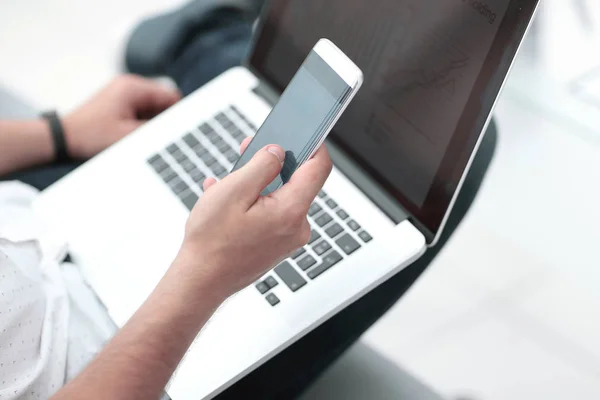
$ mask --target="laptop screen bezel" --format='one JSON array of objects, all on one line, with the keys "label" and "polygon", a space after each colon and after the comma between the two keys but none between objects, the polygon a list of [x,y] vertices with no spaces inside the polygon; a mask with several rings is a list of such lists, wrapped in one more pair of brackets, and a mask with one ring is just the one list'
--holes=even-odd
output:
[{"label": "laptop screen bezel", "polygon": [[[491,113],[519,48],[530,24],[538,4],[540,0],[511,0],[505,16],[502,20],[497,33],[459,120],[432,186],[422,207],[418,207],[397,189],[377,177],[378,173],[361,161],[356,162],[375,182],[409,214],[411,222],[425,235],[428,244],[434,243],[439,236],[462,184],[479,143],[491,118]],[[242,64],[279,94],[286,88],[280,85],[257,65],[261,41],[275,34],[276,30],[267,24],[272,13],[271,1],[267,1],[263,8],[254,32],[248,54]],[[328,139],[346,156],[356,161],[361,159],[353,156],[353,151],[331,135]]]}]

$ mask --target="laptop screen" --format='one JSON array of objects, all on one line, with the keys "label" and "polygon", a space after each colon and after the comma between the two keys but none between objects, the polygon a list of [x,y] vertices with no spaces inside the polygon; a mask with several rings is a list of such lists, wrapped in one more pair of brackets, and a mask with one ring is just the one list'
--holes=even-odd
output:
[{"label": "laptop screen", "polygon": [[273,0],[264,16],[250,61],[250,68],[280,91],[284,89],[311,49],[320,38],[328,38],[344,51],[363,71],[365,76],[363,87],[329,137],[373,179],[394,198],[428,231],[435,234],[441,224],[480,135],[538,0]]}]

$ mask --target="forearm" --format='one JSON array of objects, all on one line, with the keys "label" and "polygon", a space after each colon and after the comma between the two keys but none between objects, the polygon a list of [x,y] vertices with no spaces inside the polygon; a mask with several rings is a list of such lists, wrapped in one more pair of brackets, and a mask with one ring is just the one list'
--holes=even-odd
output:
[{"label": "forearm", "polygon": [[54,156],[54,151],[53,144],[49,128],[46,122],[42,120],[32,120],[30,121],[0,121],[0,176],[4,175],[8,173],[33,166],[51,162]]},{"label": "forearm", "polygon": [[202,327],[225,298],[216,293],[212,284],[187,279],[183,268],[175,262],[150,297],[126,325],[111,341],[90,365],[79,376],[57,393],[55,399],[72,398],[99,399],[115,398],[130,399],[158,399],[186,351]]}]

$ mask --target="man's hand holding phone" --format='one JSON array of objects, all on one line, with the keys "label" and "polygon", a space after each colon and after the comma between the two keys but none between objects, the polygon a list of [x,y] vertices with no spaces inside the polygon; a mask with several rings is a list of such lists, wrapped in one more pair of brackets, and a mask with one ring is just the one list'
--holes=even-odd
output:
[{"label": "man's hand holding phone", "polygon": [[[332,165],[325,146],[321,147],[312,158],[298,169],[287,184],[268,196],[259,195],[281,171],[285,154],[281,146],[269,145],[258,151],[249,163],[220,181],[209,179],[204,183],[205,192],[191,213],[186,228],[185,238],[174,266],[187,282],[204,291],[210,288],[211,294],[221,301],[252,283],[292,252],[308,242],[310,235],[310,226],[307,219],[308,209],[329,176]],[[251,140],[247,139],[242,145],[242,153]]]},{"label": "man's hand holding phone", "polygon": [[[125,390],[139,398],[157,397],[196,336],[217,308],[231,295],[252,283],[282,259],[309,240],[310,228],[307,219],[308,209],[330,174],[332,164],[325,148],[320,148],[314,157],[297,170],[288,184],[267,196],[260,196],[261,191],[281,172],[285,153],[280,146],[270,145],[258,151],[246,165],[219,182],[212,180],[205,182],[205,192],[192,211],[187,223],[183,243],[176,258],[161,281],[146,301],[88,367],[55,397],[62,399],[81,397],[109,398],[117,396]],[[249,140],[242,144],[243,151],[248,146]],[[153,379],[148,379],[148,369]]]}]

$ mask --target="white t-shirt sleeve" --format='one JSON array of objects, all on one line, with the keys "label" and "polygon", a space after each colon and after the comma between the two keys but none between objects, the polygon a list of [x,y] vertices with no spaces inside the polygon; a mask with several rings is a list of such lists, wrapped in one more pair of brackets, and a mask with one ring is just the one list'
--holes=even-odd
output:
[{"label": "white t-shirt sleeve", "polygon": [[47,399],[64,384],[68,341],[68,321],[69,317],[68,298],[62,282],[58,265],[43,265],[38,245],[34,242],[13,243],[0,238],[0,399],[22,398]]},{"label": "white t-shirt sleeve", "polygon": [[103,345],[115,332],[116,328],[95,296],[87,286],[77,267],[71,264],[60,264],[66,249],[65,243],[39,221],[31,209],[31,203],[37,194],[34,189],[16,182],[0,183],[0,400],[11,399],[47,399],[81,371],[101,349]]}]

